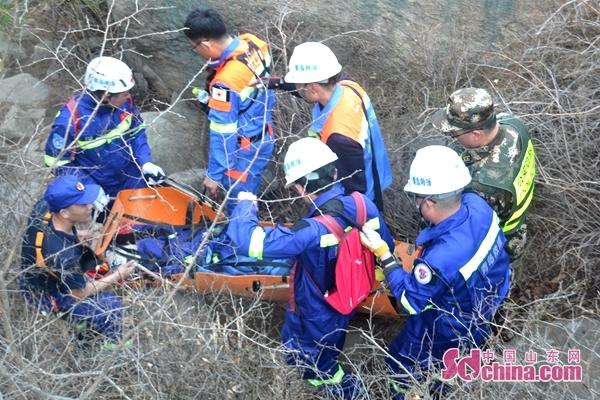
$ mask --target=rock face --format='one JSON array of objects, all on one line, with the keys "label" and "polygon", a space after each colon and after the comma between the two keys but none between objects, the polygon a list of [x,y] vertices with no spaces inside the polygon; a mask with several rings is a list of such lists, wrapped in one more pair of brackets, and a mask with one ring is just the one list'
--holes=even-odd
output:
[{"label": "rock face", "polygon": [[205,126],[207,121],[205,115],[195,107],[181,101],[168,112],[146,112],[141,115],[148,126],[147,131],[148,138],[152,151],[153,161],[164,169],[167,174],[171,174],[195,168],[204,167],[205,155],[208,143]]},{"label": "rock face", "polygon": [[[162,91],[162,84],[175,93],[179,93],[201,69],[206,61],[192,49],[192,45],[183,32],[183,27],[188,14],[202,3],[214,8],[222,14],[229,31],[236,36],[240,31],[256,33],[263,37],[265,36],[266,19],[248,17],[249,11],[254,15],[268,15],[272,18],[274,2],[267,0],[254,1],[252,10],[248,10],[244,2],[229,2],[186,0],[172,0],[168,2],[161,0],[140,0],[136,1],[126,0],[121,1],[105,0],[106,5],[111,9],[111,17],[114,22],[122,20],[138,11],[135,18],[122,23],[122,29],[127,23],[127,37],[132,38],[128,45],[132,46],[137,52],[150,57],[142,60],[151,67],[156,76],[151,75],[150,79],[160,78],[158,91]],[[195,81],[196,85],[204,83],[204,73]]]},{"label": "rock face", "polygon": [[205,169],[201,168],[195,168],[187,170],[170,174],[170,178],[171,178],[177,182],[190,186],[199,191],[201,190],[202,186],[202,182],[204,178],[205,174]]},{"label": "rock face", "polygon": [[[189,12],[198,6],[198,2],[191,0],[171,0],[166,7],[164,1],[148,0],[142,0],[138,2],[129,1],[117,1],[107,0],[106,2],[109,7],[114,3],[112,14],[113,20],[119,20],[133,14],[138,3],[140,11],[139,16],[144,18],[129,20],[127,31],[129,37],[139,37],[132,42],[138,52],[153,57],[145,60],[162,80],[171,91],[178,92],[184,88],[191,77],[200,69],[204,62],[199,55],[194,53],[189,42],[182,31],[176,32],[181,29]],[[156,32],[166,32],[156,35],[149,35]],[[153,7],[161,8],[153,10],[147,9]]]},{"label": "rock face", "polygon": [[24,139],[25,141],[41,128],[46,113],[45,109],[37,108],[24,108],[20,105],[13,105],[4,116],[3,121],[0,125],[0,135],[6,140],[13,142],[19,142]]},{"label": "rock face", "polygon": [[18,143],[24,140],[26,141],[41,129],[44,125],[45,109],[47,105],[49,97],[49,89],[47,85],[27,73],[23,73],[0,80],[0,109],[2,117],[0,117],[0,135],[3,141],[10,143]]},{"label": "rock face", "polygon": [[21,73],[0,81],[0,102],[5,102],[27,106],[42,105],[49,99],[49,89],[46,84],[38,80],[29,74],[25,73]]}]

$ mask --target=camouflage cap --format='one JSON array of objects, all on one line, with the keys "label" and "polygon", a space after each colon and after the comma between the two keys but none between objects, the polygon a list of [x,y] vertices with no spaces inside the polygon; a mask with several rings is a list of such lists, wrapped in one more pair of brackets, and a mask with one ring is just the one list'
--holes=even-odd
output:
[{"label": "camouflage cap", "polygon": [[433,127],[445,133],[491,127],[495,121],[494,104],[491,96],[485,89],[475,88],[464,88],[456,91],[451,94],[448,101],[448,105],[434,113],[432,119]]}]

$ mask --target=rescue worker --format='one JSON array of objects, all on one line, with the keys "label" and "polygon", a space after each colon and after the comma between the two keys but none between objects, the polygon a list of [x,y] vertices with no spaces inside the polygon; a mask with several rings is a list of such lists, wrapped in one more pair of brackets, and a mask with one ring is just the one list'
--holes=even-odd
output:
[{"label": "rescue worker", "polygon": [[[505,237],[499,226],[499,219],[487,203],[475,193],[462,192],[471,180],[470,173],[457,153],[445,146],[429,146],[418,150],[410,168],[410,175],[404,190],[413,196],[417,210],[430,225],[419,233],[416,243],[419,252],[414,264],[412,273],[406,273],[390,252],[389,246],[376,232],[364,226],[361,238],[365,246],[369,247],[380,260],[388,287],[397,300],[402,312],[408,315],[403,330],[391,343],[387,364],[392,375],[392,389],[396,399],[402,399],[412,385],[432,377],[434,371],[439,369],[444,352],[451,348],[459,348],[461,352],[484,344],[490,333],[490,322],[499,305],[508,293],[511,273],[508,255],[504,249]],[[432,395],[439,396],[449,389],[438,380],[430,388]]]},{"label": "rescue worker", "polygon": [[55,312],[64,315],[74,323],[85,323],[94,331],[104,336],[109,347],[118,342],[122,335],[123,304],[118,295],[105,291],[130,275],[134,268],[133,262],[124,263],[117,267],[115,271],[98,280],[87,279],[82,264],[84,245],[78,236],[75,224],[90,221],[94,205],[101,194],[100,186],[93,184],[85,184],[75,175],[61,175],[48,185],[43,198],[34,207],[22,243],[20,285],[22,292],[28,303],[45,314]]},{"label": "rescue worker", "polygon": [[84,78],[85,89],[81,93],[77,93],[58,112],[45,147],[45,164],[54,169],[55,175],[72,174],[79,176],[83,183],[100,185],[109,196],[113,197],[122,189],[145,187],[147,183],[152,184],[161,183],[165,177],[163,169],[153,163],[143,122],[129,92],[134,85],[132,70],[122,61],[112,57],[96,57],[88,64]]},{"label": "rescue worker", "polygon": [[[243,254],[258,258],[294,258],[297,262],[290,276],[292,288],[282,331],[282,341],[288,352],[288,363],[303,368],[303,377],[312,385],[323,390],[330,395],[351,399],[360,394],[360,385],[355,376],[344,371],[336,359],[344,345],[346,330],[352,315],[343,315],[330,306],[324,299],[324,295],[334,284],[338,242],[325,226],[311,218],[322,213],[330,215],[344,228],[357,219],[357,207],[352,197],[344,195],[344,189],[336,182],[337,176],[335,165],[337,157],[325,144],[315,138],[303,138],[291,144],[285,156],[284,168],[287,186],[292,186],[311,207],[305,218],[299,221],[291,228],[280,226],[265,228],[258,226],[256,196],[242,191],[237,198],[241,200],[233,212],[227,233]],[[366,207],[367,225],[379,231],[387,244],[393,247],[393,240],[380,214],[374,204],[364,196]]]},{"label": "rescue worker", "polygon": [[383,211],[383,191],[392,184],[392,175],[388,156],[374,108],[368,95],[360,85],[342,74],[342,67],[330,48],[320,42],[305,42],[295,47],[289,62],[288,71],[283,81],[274,80],[269,82],[270,86],[290,90],[290,84],[294,85],[299,95],[312,105],[312,122],[308,135],[322,139],[338,157],[336,164],[338,174],[347,193],[358,191],[364,194],[376,204],[379,210]]},{"label": "rescue worker", "polygon": [[508,240],[507,249],[513,260],[521,256],[526,240],[526,215],[534,195],[536,169],[534,148],[526,127],[521,120],[512,115],[501,113],[496,115],[492,98],[486,90],[478,88],[464,88],[451,93],[447,106],[437,111],[433,117],[433,126],[447,135],[458,140],[465,150],[462,156],[474,178],[468,189],[475,191],[486,200],[499,216],[502,228]]},{"label": "rescue worker", "polygon": [[267,43],[250,33],[234,36],[230,35],[220,14],[211,8],[200,6],[189,14],[185,23],[185,34],[193,44],[193,49],[206,59],[210,70],[208,85],[208,114],[210,133],[208,166],[203,184],[211,195],[216,196],[219,186],[229,192],[227,206],[229,213],[234,208],[236,195],[242,191],[257,193],[260,186],[262,174],[272,155],[274,142],[271,113],[275,103],[274,91],[249,85],[251,81],[268,77],[271,66],[271,55]]}]

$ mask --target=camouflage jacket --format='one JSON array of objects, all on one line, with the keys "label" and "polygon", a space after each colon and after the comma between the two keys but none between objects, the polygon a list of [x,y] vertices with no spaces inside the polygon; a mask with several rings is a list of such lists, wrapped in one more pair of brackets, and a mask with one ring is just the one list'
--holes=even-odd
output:
[{"label": "camouflage jacket", "polygon": [[[518,163],[520,151],[518,140],[518,133],[514,128],[506,126],[500,126],[499,132],[494,140],[484,147],[466,150],[462,156],[465,163],[469,168],[473,177],[472,183],[469,185],[469,189],[473,190],[483,197],[496,212],[502,223],[506,222],[512,211],[512,193],[500,187],[510,184],[520,169]],[[502,185],[494,186],[483,183],[488,178],[500,182]]]},{"label": "camouflage jacket", "polygon": [[524,236],[526,211],[530,204],[533,197],[535,170],[535,153],[526,128],[519,120],[505,114],[500,114],[498,120],[500,124],[497,136],[487,145],[479,148],[466,150],[463,154],[463,159],[471,172],[474,179],[468,188],[476,192],[486,200],[499,216],[503,230],[508,237],[515,236]]}]

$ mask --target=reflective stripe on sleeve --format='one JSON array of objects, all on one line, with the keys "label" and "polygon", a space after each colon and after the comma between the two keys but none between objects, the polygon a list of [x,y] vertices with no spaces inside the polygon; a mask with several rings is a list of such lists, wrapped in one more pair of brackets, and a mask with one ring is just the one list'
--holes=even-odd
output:
[{"label": "reflective stripe on sleeve", "polygon": [[77,140],[77,145],[80,149],[84,150],[88,150],[100,147],[104,145],[122,137],[127,134],[127,135],[134,136],[139,132],[145,128],[144,124],[139,126],[135,129],[130,131],[131,124],[132,120],[132,116],[130,115],[122,121],[118,126],[107,133],[98,137],[88,140]]},{"label": "reflective stripe on sleeve", "polygon": [[473,273],[486,258],[496,242],[496,239],[500,231],[499,224],[499,220],[495,212],[493,213],[493,217],[487,233],[473,257],[462,267],[459,270],[465,281],[468,280]]},{"label": "reflective stripe on sleeve", "polygon": [[250,243],[248,249],[248,255],[257,259],[262,260],[263,258],[264,241],[266,234],[263,228],[257,226],[253,231],[250,239]]},{"label": "reflective stripe on sleeve", "polygon": [[67,159],[65,160],[54,157],[51,156],[46,154],[44,157],[44,161],[46,166],[51,167],[58,167],[63,166],[71,162],[69,161],[71,160]]},{"label": "reflective stripe on sleeve", "polygon": [[364,225],[374,230],[379,230],[380,228],[380,222],[378,217],[374,217],[376,218],[369,219]]},{"label": "reflective stripe on sleeve", "polygon": [[411,305],[406,297],[406,291],[404,290],[401,297],[400,301],[403,307],[408,311],[410,315],[416,315],[417,313],[417,311]]},{"label": "reflective stripe on sleeve", "polygon": [[320,247],[325,248],[323,247],[328,247],[337,245],[340,243],[337,239],[334,234],[324,234],[326,235],[321,235],[320,240]]}]

